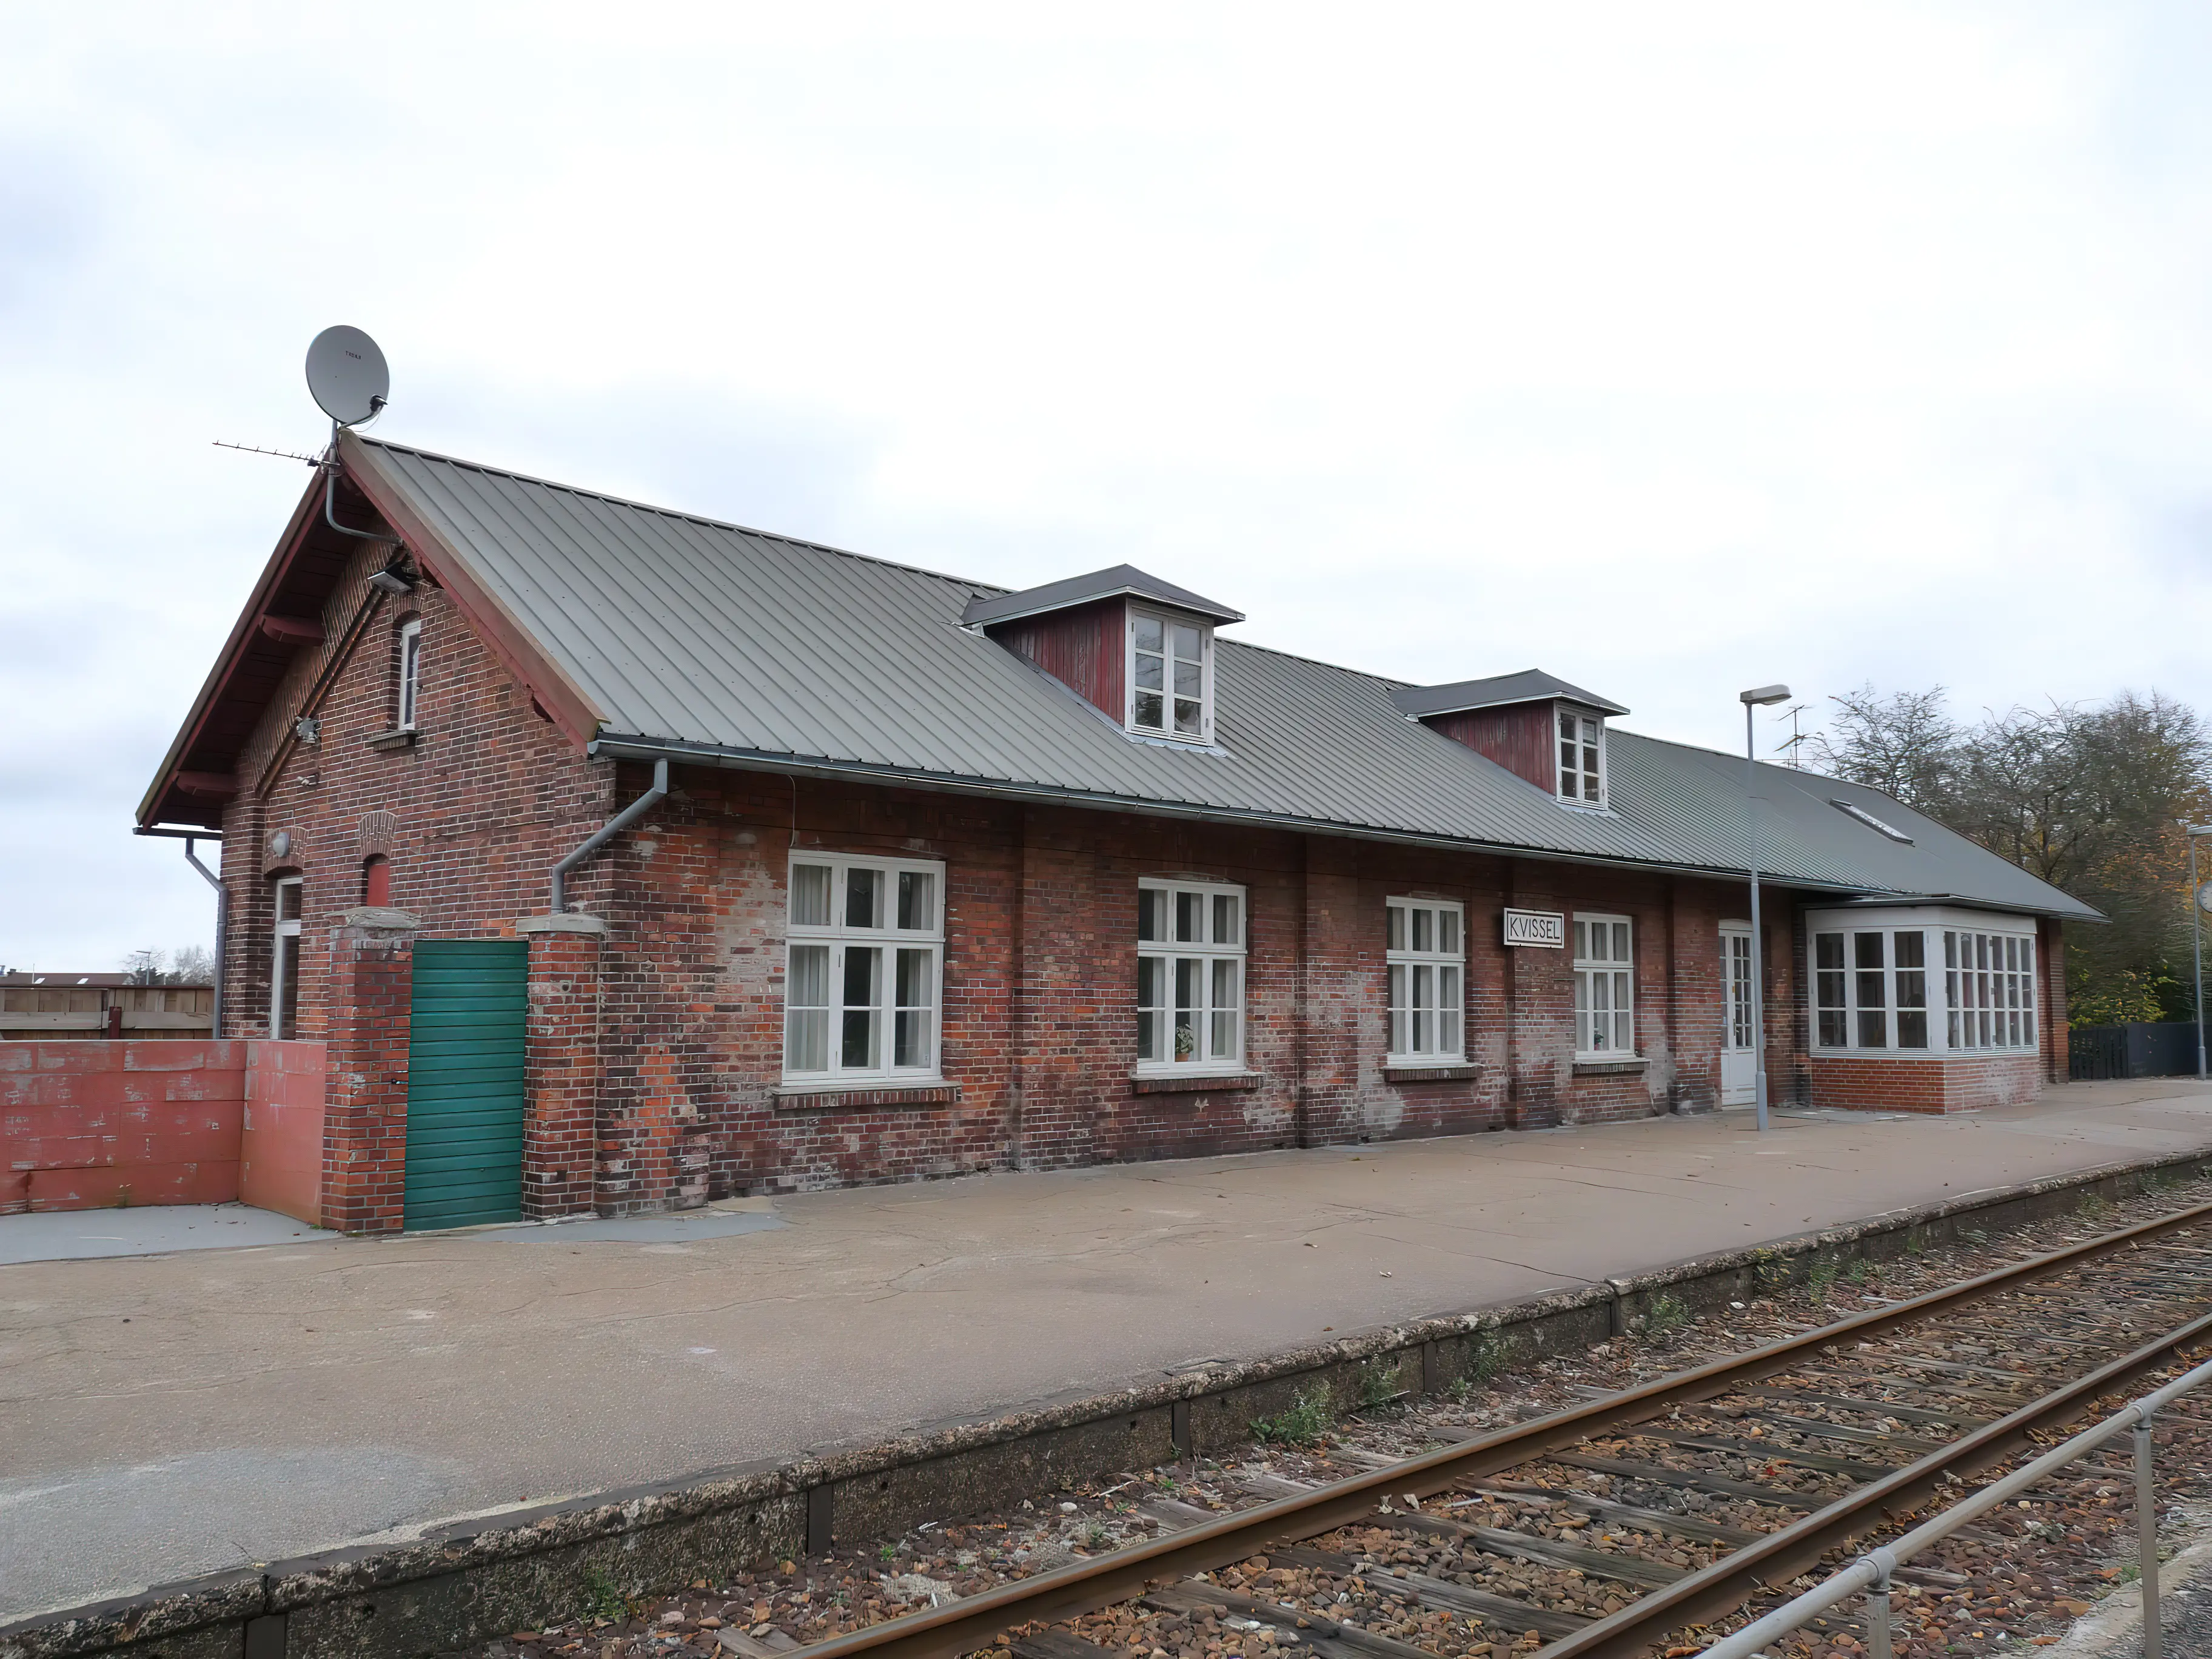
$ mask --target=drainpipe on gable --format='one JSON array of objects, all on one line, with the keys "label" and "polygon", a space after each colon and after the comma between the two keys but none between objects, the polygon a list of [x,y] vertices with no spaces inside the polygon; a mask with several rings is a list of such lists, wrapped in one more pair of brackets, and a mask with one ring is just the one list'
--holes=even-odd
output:
[{"label": "drainpipe on gable", "polygon": [[228,890],[222,880],[198,857],[195,849],[197,837],[187,836],[185,839],[185,851],[188,862],[215,888],[216,895],[216,925],[212,965],[211,1039],[219,1040],[222,1037],[223,989]]},{"label": "drainpipe on gable", "polygon": [[654,761],[653,781],[651,787],[559,861],[552,870],[550,879],[550,911],[556,915],[565,912],[565,880],[569,872],[623,830],[641,818],[668,793],[668,762],[665,757]]}]

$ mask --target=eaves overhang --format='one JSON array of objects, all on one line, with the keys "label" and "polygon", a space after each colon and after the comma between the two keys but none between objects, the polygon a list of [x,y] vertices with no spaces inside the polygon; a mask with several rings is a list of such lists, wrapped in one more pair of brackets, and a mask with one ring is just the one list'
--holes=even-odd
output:
[{"label": "eaves overhang", "polygon": [[[187,817],[177,783],[179,777],[195,770],[189,763],[209,738],[215,715],[227,699],[236,696],[274,598],[286,588],[310,542],[316,538],[325,498],[324,483],[319,469],[294,511],[139,803],[134,820],[141,827],[173,821],[217,828],[222,816],[222,800],[205,796],[198,817]],[[210,763],[222,757],[206,757]]]}]

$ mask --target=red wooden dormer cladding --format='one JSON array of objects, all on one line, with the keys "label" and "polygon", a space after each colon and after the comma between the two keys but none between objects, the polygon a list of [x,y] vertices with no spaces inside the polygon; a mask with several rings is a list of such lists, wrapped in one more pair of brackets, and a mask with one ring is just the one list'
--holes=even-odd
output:
[{"label": "red wooden dormer cladding", "polygon": [[1558,791],[1556,703],[1545,700],[1432,716],[1424,723],[1483,755],[1552,795]]},{"label": "red wooden dormer cladding", "polygon": [[1126,719],[1126,601],[1117,596],[990,626],[985,629],[990,638],[1018,653],[1074,690],[1119,723]]}]

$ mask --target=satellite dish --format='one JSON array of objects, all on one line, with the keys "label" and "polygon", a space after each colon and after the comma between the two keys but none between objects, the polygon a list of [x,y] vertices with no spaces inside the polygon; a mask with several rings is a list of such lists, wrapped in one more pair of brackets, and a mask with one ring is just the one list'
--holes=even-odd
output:
[{"label": "satellite dish", "polygon": [[391,380],[386,360],[374,340],[362,331],[348,325],[335,325],[321,331],[311,343],[306,359],[306,374],[310,392],[319,406],[337,424],[349,426],[372,419],[387,403]]}]

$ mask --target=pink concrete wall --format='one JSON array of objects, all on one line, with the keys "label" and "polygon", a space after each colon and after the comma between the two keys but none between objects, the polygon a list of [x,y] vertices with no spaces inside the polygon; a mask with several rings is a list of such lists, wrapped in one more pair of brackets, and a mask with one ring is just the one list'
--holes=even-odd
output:
[{"label": "pink concrete wall", "polygon": [[246,1044],[246,1096],[240,1158],[240,1196],[247,1204],[283,1213],[315,1225],[322,1225],[325,1063],[325,1045],[313,1042],[253,1041]]},{"label": "pink concrete wall", "polygon": [[64,1039],[0,1042],[0,1212],[236,1200],[237,1196],[248,1044],[240,1041]]}]

